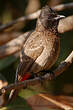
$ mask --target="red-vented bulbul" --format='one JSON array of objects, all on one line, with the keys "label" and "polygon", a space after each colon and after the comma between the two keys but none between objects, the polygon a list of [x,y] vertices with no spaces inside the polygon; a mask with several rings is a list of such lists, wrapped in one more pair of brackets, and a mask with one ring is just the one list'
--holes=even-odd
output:
[{"label": "red-vented bulbul", "polygon": [[[27,79],[31,76],[32,73],[36,74],[43,70],[47,70],[52,67],[52,66],[56,61],[59,55],[60,49],[60,36],[59,38],[57,29],[59,21],[59,20],[64,17],[59,15],[50,8],[47,6],[46,6],[42,8],[41,13],[37,21],[36,27],[34,32],[32,32],[32,33],[26,41],[21,52],[20,64],[18,65],[16,77],[16,82],[23,81]],[[10,99],[15,93],[16,95],[17,90],[12,90],[10,95]]]}]

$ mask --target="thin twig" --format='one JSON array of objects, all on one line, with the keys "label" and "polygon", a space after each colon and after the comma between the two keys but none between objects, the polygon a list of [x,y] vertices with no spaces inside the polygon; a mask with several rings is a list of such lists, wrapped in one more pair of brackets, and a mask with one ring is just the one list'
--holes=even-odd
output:
[{"label": "thin twig", "polygon": [[[40,83],[40,78],[38,77],[28,80],[26,80],[22,82],[19,82],[15,84],[11,84],[1,89],[0,90],[0,94],[3,94],[7,93],[7,92],[12,90],[13,89],[17,89],[25,87],[27,84],[27,87],[31,85],[35,85],[39,83]],[[56,77],[62,73],[72,64],[73,60],[73,51],[72,51],[69,56],[65,59],[66,60],[59,64],[59,65],[53,72],[55,73],[55,77]],[[50,80],[54,79],[54,76],[49,76],[51,75],[47,73],[43,76],[41,76],[43,81],[46,80]]]},{"label": "thin twig", "polygon": [[[41,10],[39,10],[35,12],[26,16],[23,16],[6,24],[1,25],[0,28],[0,32],[8,30],[10,31],[16,29],[17,27],[17,30],[22,28],[23,26],[24,21],[28,20],[32,20],[38,18],[40,14]],[[65,4],[61,4],[54,7],[51,7],[56,11],[62,11],[66,9],[70,9],[73,8],[73,2],[70,3]]]},{"label": "thin twig", "polygon": [[73,2],[65,4],[61,4],[54,7],[52,8],[56,11],[63,11],[64,10],[73,8]]}]

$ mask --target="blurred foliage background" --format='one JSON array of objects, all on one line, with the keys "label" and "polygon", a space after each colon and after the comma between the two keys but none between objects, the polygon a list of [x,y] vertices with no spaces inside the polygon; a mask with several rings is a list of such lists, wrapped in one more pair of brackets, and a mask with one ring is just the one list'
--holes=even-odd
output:
[{"label": "blurred foliage background", "polygon": [[[36,11],[42,7],[46,4],[50,5],[48,6],[52,6],[62,3],[69,3],[73,1],[73,0],[0,0],[0,23],[3,24],[8,23],[10,21],[14,20],[19,17],[29,14]],[[65,72],[52,81],[44,82],[45,83],[41,86],[40,87],[40,91],[39,90],[39,89],[38,85],[34,87],[29,87],[28,89],[24,90],[24,92],[22,91],[19,95],[22,97],[27,97],[38,93],[38,92],[42,91],[42,92],[45,91],[49,93],[56,94],[73,95],[73,63]],[[8,83],[10,83],[14,82],[14,79],[17,66],[19,62],[19,58],[17,58],[13,55],[14,56],[10,56],[0,60],[0,71],[5,77],[7,79]],[[73,31],[71,32],[67,32],[63,34],[59,35],[61,36],[61,50],[60,55],[56,63],[51,70],[57,67],[59,63],[65,59],[73,49]],[[32,20],[31,22],[26,22],[26,23],[21,31],[24,32],[28,31],[35,28],[36,24],[36,20]],[[64,15],[66,16],[73,15],[73,9],[69,9],[64,11],[59,12],[59,13]]]}]

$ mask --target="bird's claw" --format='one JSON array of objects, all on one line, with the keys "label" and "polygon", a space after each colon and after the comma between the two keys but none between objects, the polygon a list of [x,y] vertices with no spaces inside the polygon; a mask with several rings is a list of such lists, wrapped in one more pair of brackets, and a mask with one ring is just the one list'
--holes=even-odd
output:
[{"label": "bird's claw", "polygon": [[43,75],[48,74],[50,75],[50,79],[55,78],[55,73],[53,71],[49,70],[43,70],[42,72],[45,74]]},{"label": "bird's claw", "polygon": [[40,74],[36,74],[32,73],[32,77],[35,78],[39,77],[41,84],[42,86],[43,80],[43,79],[41,75]]}]

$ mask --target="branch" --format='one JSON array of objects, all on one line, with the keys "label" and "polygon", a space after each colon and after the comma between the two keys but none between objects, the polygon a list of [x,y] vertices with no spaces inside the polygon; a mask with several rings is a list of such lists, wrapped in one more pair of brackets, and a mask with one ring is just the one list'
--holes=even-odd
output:
[{"label": "branch", "polygon": [[23,27],[23,23],[27,20],[32,20],[38,18],[40,14],[41,10],[37,10],[39,11],[33,13],[26,16],[23,16],[17,19],[10,22],[6,24],[1,25],[0,28],[0,32],[5,31],[9,31],[7,32],[14,30],[22,29]]},{"label": "branch", "polygon": [[[17,19],[12,21],[7,24],[4,24],[0,26],[0,32],[3,31],[7,31],[8,30],[9,31],[17,29],[15,30],[17,30],[22,28],[23,26],[24,21],[28,20],[32,20],[38,18],[40,14],[41,10],[39,10],[35,12],[26,16],[23,16]],[[51,7],[56,11],[62,11],[66,9],[70,9],[73,8],[73,2],[70,3],[65,4],[61,4],[54,7]]]},{"label": "branch", "polygon": [[[38,95],[49,102],[53,103],[54,104],[62,109],[67,110],[72,110],[73,108],[73,106],[69,103],[71,101],[68,99],[69,102],[68,103],[67,100],[67,96],[65,101],[64,95],[62,100],[61,96],[59,97],[60,96],[56,97],[58,96],[52,96],[44,94],[40,94]],[[63,101],[60,101],[61,100]]]},{"label": "branch", "polygon": [[[8,86],[8,83],[4,76],[0,73],[0,89],[6,86]],[[0,107],[3,107],[1,106],[5,105],[6,99],[5,98],[5,94],[2,94],[0,97]]]},{"label": "branch", "polygon": [[54,7],[52,8],[56,11],[63,11],[64,10],[73,8],[73,2],[65,4],[61,4]]},{"label": "branch", "polygon": [[21,32],[3,32],[5,33],[0,33],[0,46],[15,38],[21,35]]},{"label": "branch", "polygon": [[[7,86],[2,88],[1,90],[0,88],[0,94],[4,94],[12,90],[13,89],[17,89],[25,87],[27,84],[27,87],[31,85],[35,85],[39,83],[40,83],[40,78],[38,77],[28,80],[26,80],[22,82],[19,82],[15,84],[11,84]],[[72,64],[73,60],[73,51],[72,51],[69,56],[65,59],[66,60],[59,64],[59,65],[53,72],[55,73],[55,77],[56,77],[61,74]],[[48,73],[47,73],[43,76],[41,76],[43,81],[47,80],[51,80],[54,79],[54,76],[52,76]]]},{"label": "branch", "polygon": [[29,36],[29,35],[32,31],[31,32],[27,32],[24,34],[23,34],[17,38],[13,40],[12,40],[6,44],[2,46],[0,46],[0,59],[4,58],[5,57],[13,54],[18,52],[19,51],[20,51],[23,46],[24,42],[26,41]]},{"label": "branch", "polygon": [[69,16],[63,19],[62,19],[59,21],[58,30],[59,33],[62,33],[73,30],[73,15],[71,16]]},{"label": "branch", "polygon": [[56,76],[60,75],[62,73],[72,64],[73,60],[73,50],[68,57],[62,62],[60,64],[54,71],[55,75]]}]

